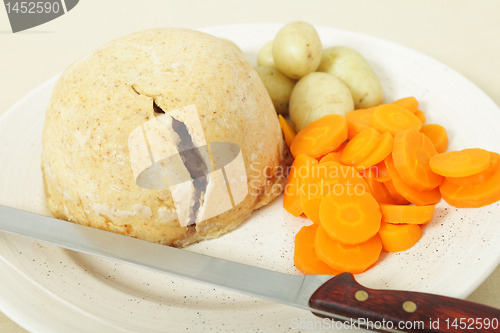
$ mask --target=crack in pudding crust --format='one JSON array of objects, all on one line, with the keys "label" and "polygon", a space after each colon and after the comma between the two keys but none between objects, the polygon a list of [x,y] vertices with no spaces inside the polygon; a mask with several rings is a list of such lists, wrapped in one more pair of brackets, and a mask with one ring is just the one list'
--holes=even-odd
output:
[{"label": "crack in pudding crust", "polygon": [[199,208],[202,206],[205,192],[208,184],[207,177],[209,170],[198,149],[195,145],[189,132],[185,124],[182,122],[172,117],[172,129],[176,132],[180,139],[180,140],[176,145],[182,160],[192,179],[195,190],[192,198],[194,203],[190,215],[188,224],[195,224]]},{"label": "crack in pudding crust", "polygon": [[[198,149],[195,145],[185,123],[182,122],[171,116],[172,120],[172,130],[178,135],[180,140],[176,144],[180,156],[193,181],[193,186],[195,190],[192,198],[193,206],[189,216],[188,226],[196,223],[198,211],[202,205],[208,182],[207,178],[209,170]],[[153,97],[153,109],[155,117],[166,113],[156,102],[155,98]],[[143,95],[134,84],[131,87],[136,94]],[[151,159],[153,161],[151,152],[148,143],[148,149]]]}]

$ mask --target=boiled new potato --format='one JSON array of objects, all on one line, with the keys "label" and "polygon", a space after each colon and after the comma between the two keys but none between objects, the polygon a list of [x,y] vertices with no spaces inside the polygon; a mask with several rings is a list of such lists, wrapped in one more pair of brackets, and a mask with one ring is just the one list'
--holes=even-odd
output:
[{"label": "boiled new potato", "polygon": [[357,52],[346,47],[338,46],[328,48],[323,51],[321,62],[317,70],[321,72],[326,72],[340,79],[349,89],[353,97],[356,109],[364,109],[379,105],[383,102],[384,95],[382,86],[379,79],[373,70],[364,58]]},{"label": "boiled new potato", "polygon": [[275,66],[275,63],[273,57],[273,41],[270,41],[264,45],[260,50],[257,57],[257,62],[258,66]]},{"label": "boiled new potato", "polygon": [[289,106],[289,102],[291,94],[296,82],[283,74],[275,67],[269,66],[260,66],[255,69],[261,78],[270,96],[276,110],[278,114],[284,114],[288,113]]},{"label": "boiled new potato", "polygon": [[293,90],[290,99],[290,103],[289,112],[292,125],[296,131],[301,130],[310,123],[324,116],[332,114],[338,114],[344,117],[346,113],[354,110],[354,104],[352,96],[347,86],[334,76],[326,73],[318,72],[312,72],[298,81]]},{"label": "boiled new potato", "polygon": [[307,23],[298,21],[289,23],[280,29],[275,37],[273,44],[273,58],[277,68],[284,74],[293,79],[299,79],[310,73],[315,71],[318,67],[321,60],[322,46],[318,33],[313,26]]}]

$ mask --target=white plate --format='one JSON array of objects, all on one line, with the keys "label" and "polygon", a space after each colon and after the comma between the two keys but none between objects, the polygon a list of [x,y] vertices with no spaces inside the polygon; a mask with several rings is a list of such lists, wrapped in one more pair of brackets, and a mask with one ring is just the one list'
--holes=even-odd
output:
[{"label": "white plate", "polygon": [[[280,332],[288,331],[297,320],[320,320],[308,312],[122,264],[96,258],[13,236],[0,234],[0,309],[23,327],[34,332],[163,332],[249,331]],[[381,79],[386,93],[386,101],[408,96],[416,96],[430,123],[440,123],[448,129],[451,150],[475,146],[499,152],[500,136],[496,127],[500,122],[500,110],[483,92],[467,79],[446,66],[420,53],[390,42],[356,33],[329,28],[317,28],[325,46],[342,45],[354,48],[366,57]],[[367,272],[356,277],[366,287],[414,290],[464,298],[483,282],[500,261],[500,207],[498,203],[481,209],[454,209],[441,202],[436,209],[435,218],[425,229],[423,238],[411,249],[403,253],[384,255],[376,266]],[[0,120],[0,204],[49,215],[45,202],[40,166],[41,136],[45,109],[56,77],[33,91],[12,107]],[[220,238],[191,246],[190,250],[291,274],[300,274],[293,266],[293,237],[302,225],[309,224],[305,219],[294,218],[281,208],[281,200],[277,199],[269,206],[257,212],[240,228]],[[247,24],[203,29],[203,31],[235,41],[254,64],[259,48],[274,36],[280,24]]]}]

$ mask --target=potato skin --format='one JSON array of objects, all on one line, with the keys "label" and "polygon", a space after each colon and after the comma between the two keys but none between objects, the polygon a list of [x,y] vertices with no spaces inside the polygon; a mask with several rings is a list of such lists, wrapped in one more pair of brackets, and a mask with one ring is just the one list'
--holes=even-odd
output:
[{"label": "potato skin", "polygon": [[264,45],[259,51],[257,58],[257,62],[258,66],[275,66],[275,64],[273,56],[273,41],[270,41]]},{"label": "potato skin", "polygon": [[290,105],[289,112],[292,125],[296,131],[299,131],[312,122],[326,115],[337,114],[344,116],[346,113],[354,110],[354,104],[352,96],[347,86],[334,76],[327,73],[317,72],[312,72],[298,81],[293,90],[290,99]]},{"label": "potato skin", "polygon": [[289,109],[289,102],[291,94],[296,82],[283,74],[275,67],[271,66],[260,66],[255,69],[261,78],[270,96],[276,111],[279,114],[287,114]]},{"label": "potato skin", "polygon": [[378,77],[363,56],[354,50],[340,46],[335,46],[323,50],[321,62],[317,70],[320,72],[326,72],[340,79],[349,89],[352,95],[356,109],[363,109],[368,108],[382,104],[384,96],[383,88]]},{"label": "potato skin", "polygon": [[273,44],[273,56],[276,66],[282,73],[291,78],[297,80],[314,71],[317,69],[321,60],[322,45],[318,34],[314,27],[308,23],[298,21],[287,24],[280,29],[275,37]]}]

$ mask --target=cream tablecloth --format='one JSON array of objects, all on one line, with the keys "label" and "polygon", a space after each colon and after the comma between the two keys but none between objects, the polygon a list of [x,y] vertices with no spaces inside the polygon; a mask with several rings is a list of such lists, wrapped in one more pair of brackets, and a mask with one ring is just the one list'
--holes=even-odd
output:
[{"label": "cream tablecloth", "polygon": [[[410,1],[392,0],[311,0],[307,1],[271,0],[234,1],[229,0],[203,1],[123,0],[81,0],[77,6],[67,14],[55,20],[21,33],[12,35],[5,10],[0,8],[0,115],[31,90],[63,70],[76,59],[93,49],[117,37],[143,29],[169,26],[191,28],[228,24],[259,22],[284,22],[302,20],[313,24],[351,30],[387,39],[420,51],[441,61],[466,76],[487,93],[500,106],[500,19],[500,0],[467,1],[461,0],[414,0]],[[490,277],[467,299],[500,308],[500,268],[497,268]],[[22,328],[0,313],[0,333],[26,332]]]}]

